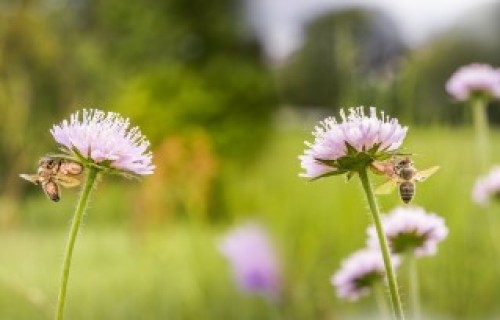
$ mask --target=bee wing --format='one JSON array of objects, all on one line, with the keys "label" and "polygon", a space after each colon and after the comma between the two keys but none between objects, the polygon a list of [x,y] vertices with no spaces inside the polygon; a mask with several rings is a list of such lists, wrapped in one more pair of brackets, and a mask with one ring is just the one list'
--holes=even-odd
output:
[{"label": "bee wing", "polygon": [[34,183],[32,184],[38,185],[40,182],[40,176],[36,174],[20,174],[19,176],[24,179],[28,181]]},{"label": "bee wing", "polygon": [[438,166],[434,166],[425,170],[419,171],[418,171],[413,178],[416,181],[421,182],[425,180],[437,171],[440,167]]},{"label": "bee wing", "polygon": [[377,187],[375,190],[375,194],[379,195],[388,194],[393,192],[397,186],[397,181],[393,179],[390,179]]},{"label": "bee wing", "polygon": [[77,177],[75,177],[64,175],[58,175],[55,177],[55,181],[59,184],[64,187],[69,188],[75,187],[81,184],[81,180]]}]

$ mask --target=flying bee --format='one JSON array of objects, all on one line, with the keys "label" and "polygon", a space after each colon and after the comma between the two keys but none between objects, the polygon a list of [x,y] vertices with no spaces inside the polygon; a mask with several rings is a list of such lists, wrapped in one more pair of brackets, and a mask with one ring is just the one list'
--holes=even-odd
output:
[{"label": "flying bee", "polygon": [[392,192],[396,186],[399,186],[399,193],[401,200],[405,203],[409,203],[414,197],[416,190],[416,186],[415,182],[421,182],[425,180],[433,174],[439,169],[439,166],[434,166],[422,171],[418,171],[414,166],[414,164],[410,157],[406,157],[401,159],[393,159],[383,162],[377,161],[372,164],[372,169],[389,177],[389,180],[378,187],[375,191],[376,194],[387,194]]},{"label": "flying bee", "polygon": [[21,174],[20,177],[37,185],[41,185],[42,189],[49,199],[56,202],[60,200],[60,186],[67,187],[75,187],[80,185],[83,171],[83,166],[76,162],[58,157],[44,156],[39,161],[39,166],[36,174]]}]

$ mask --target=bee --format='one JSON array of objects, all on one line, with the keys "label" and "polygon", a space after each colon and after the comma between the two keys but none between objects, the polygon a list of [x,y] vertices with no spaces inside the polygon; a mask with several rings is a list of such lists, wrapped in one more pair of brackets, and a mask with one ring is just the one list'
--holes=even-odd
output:
[{"label": "bee", "polygon": [[67,187],[75,187],[81,184],[81,179],[83,171],[83,166],[76,162],[62,158],[50,156],[43,156],[39,161],[39,166],[36,174],[20,174],[20,177],[37,185],[41,185],[42,189],[49,199],[56,202],[60,200],[60,186]]},{"label": "bee", "polygon": [[434,166],[422,171],[416,169],[413,162],[409,157],[404,157],[406,158],[398,159],[394,158],[384,162],[377,161],[372,164],[372,169],[376,172],[388,176],[390,179],[378,187],[375,191],[376,194],[387,194],[392,192],[396,186],[399,186],[399,194],[402,201],[407,204],[413,199],[416,191],[416,186],[415,182],[421,182],[425,180],[433,174],[439,169],[439,166]]}]

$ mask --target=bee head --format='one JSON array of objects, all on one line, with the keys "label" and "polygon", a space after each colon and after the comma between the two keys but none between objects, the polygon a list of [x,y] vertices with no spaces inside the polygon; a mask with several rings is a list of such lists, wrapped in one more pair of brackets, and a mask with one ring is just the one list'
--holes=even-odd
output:
[{"label": "bee head", "polygon": [[39,166],[42,168],[47,169],[51,169],[55,167],[57,163],[58,162],[54,159],[50,157],[44,156],[45,157],[41,157],[39,161]]},{"label": "bee head", "polygon": [[397,166],[401,168],[406,167],[413,167],[413,162],[409,157],[405,157],[404,159],[399,160]]}]

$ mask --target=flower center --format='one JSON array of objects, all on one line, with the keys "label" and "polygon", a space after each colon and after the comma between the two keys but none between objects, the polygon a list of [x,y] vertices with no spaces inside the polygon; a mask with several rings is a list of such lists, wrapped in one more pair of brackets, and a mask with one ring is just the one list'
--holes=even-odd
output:
[{"label": "flower center", "polygon": [[355,279],[354,280],[354,281],[356,288],[361,289],[366,288],[370,288],[378,281],[382,279],[382,275],[383,274],[378,271],[374,271],[367,273],[362,276]]},{"label": "flower center", "polygon": [[426,234],[420,234],[414,230],[403,233],[400,233],[391,237],[390,238],[390,245],[393,253],[398,254],[406,252],[411,251],[423,245],[426,239]]}]

